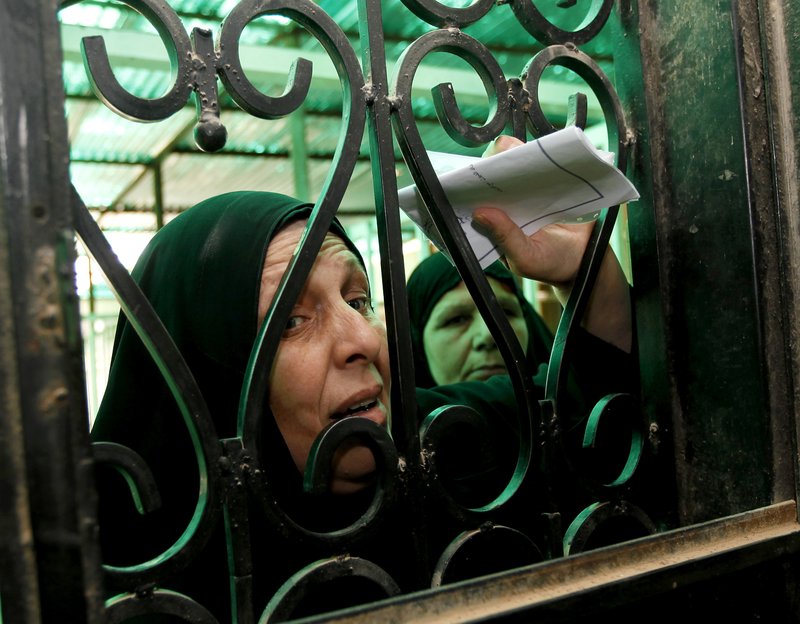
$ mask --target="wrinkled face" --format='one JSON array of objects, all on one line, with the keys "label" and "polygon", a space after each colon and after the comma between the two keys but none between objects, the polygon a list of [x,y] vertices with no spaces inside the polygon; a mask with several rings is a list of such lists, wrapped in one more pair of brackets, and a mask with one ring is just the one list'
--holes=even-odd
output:
[{"label": "wrinkled face", "polygon": [[[298,469],[303,472],[312,443],[322,429],[336,420],[347,417],[364,417],[383,426],[387,424],[390,385],[388,347],[385,328],[373,309],[369,297],[368,278],[356,257],[338,236],[328,233],[303,290],[289,318],[276,355],[270,378],[270,408]],[[263,271],[259,301],[259,321],[263,320],[302,233],[306,222],[295,222],[282,229],[270,242]],[[355,442],[345,442],[335,456],[332,491],[339,494],[357,491],[372,480],[375,467],[374,457],[368,448]]]},{"label": "wrinkled face", "polygon": [[[446,293],[435,305],[423,331],[423,343],[425,354],[434,380],[438,385],[467,381],[480,381],[506,372],[506,366],[493,339],[464,283],[460,284]],[[528,330],[523,317],[520,303],[509,287],[490,276],[488,280],[523,349],[527,349]]]}]

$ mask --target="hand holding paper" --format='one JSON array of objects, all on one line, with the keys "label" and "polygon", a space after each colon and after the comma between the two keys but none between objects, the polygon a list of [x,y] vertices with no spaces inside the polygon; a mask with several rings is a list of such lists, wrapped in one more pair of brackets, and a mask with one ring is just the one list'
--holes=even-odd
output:
[{"label": "hand holding paper", "polygon": [[[474,223],[483,227],[505,258],[510,269],[519,275],[551,284],[559,301],[565,305],[569,297],[593,228],[592,222],[587,220],[582,223],[553,223],[527,236],[501,208],[479,207],[473,214]],[[632,320],[627,279],[610,246],[603,257],[581,325],[591,333],[629,353],[632,345]],[[512,137],[502,136],[489,148],[496,153],[517,148],[523,144]]]},{"label": "hand holding paper", "polygon": [[[473,224],[490,238],[510,269],[518,275],[553,286],[560,301],[564,304],[581,263],[582,258],[593,229],[593,223],[588,220],[582,223],[550,224],[530,235],[525,234],[503,210],[490,207],[483,207],[476,209],[473,218]],[[565,291],[565,296],[561,296],[561,290]]]},{"label": "hand holding paper", "polygon": [[[639,194],[622,172],[613,166],[613,155],[596,149],[579,128],[569,127],[539,139],[486,158],[477,158],[430,153],[432,166],[483,269],[501,256],[495,245],[472,222],[472,213],[479,207],[490,206],[502,209],[528,235],[552,223],[593,219],[603,208],[638,199]],[[412,186],[399,190],[400,206],[441,250],[445,252],[442,240],[416,187]]]}]

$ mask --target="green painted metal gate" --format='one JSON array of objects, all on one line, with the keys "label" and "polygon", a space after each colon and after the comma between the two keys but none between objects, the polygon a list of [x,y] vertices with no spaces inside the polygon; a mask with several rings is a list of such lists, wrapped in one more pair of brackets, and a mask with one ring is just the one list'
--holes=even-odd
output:
[{"label": "green painted metal gate", "polygon": [[[667,622],[690,614],[734,621],[799,621],[800,527],[797,520],[797,444],[800,386],[797,313],[800,225],[800,8],[795,2],[772,0],[658,2],[654,0],[597,2],[589,13],[610,10],[615,36],[615,89],[626,124],[618,142],[628,158],[627,172],[643,196],[629,221],[642,413],[654,480],[639,485],[639,496],[668,529],[646,537],[439,589],[428,589],[322,618],[318,621],[588,621],[599,616]],[[74,233],[86,227],[68,179],[69,152],[64,118],[57,3],[5,0],[0,6],[0,456],[0,611],[2,623],[117,621],[118,613],[104,606],[104,573],[97,540],[92,450],[88,438],[78,307],[73,281]],[[389,119],[394,118],[396,135],[402,135],[404,103],[390,98],[380,56],[380,2],[358,2],[373,56],[341,58],[342,73],[368,77],[352,95],[351,114],[370,117],[371,150],[378,167],[393,168]],[[384,257],[398,257],[395,187],[378,175],[377,204],[384,207],[381,250]],[[418,17],[431,22],[433,43],[445,32],[461,38],[455,11],[432,0],[409,2]],[[401,302],[390,320],[390,336],[407,332],[396,266],[386,260],[387,303]],[[552,51],[575,63],[584,42],[576,36],[536,32]],[[528,110],[510,112],[501,126],[524,134]],[[306,3],[241,3],[242,11],[287,6],[303,15]],[[203,110],[208,150],[219,137],[213,110]],[[493,4],[476,1],[462,19],[481,18]],[[462,57],[487,64],[479,49],[460,42]],[[413,435],[406,431],[397,437],[400,448],[415,450]],[[394,364],[399,380],[410,378],[402,354]],[[522,20],[533,1],[509,1]],[[414,163],[414,138],[404,137],[407,161]],[[331,24],[329,48],[342,47]],[[347,180],[331,180],[334,197]],[[170,4],[140,1],[139,9]],[[466,273],[477,273],[469,260],[462,260]],[[478,144],[490,134],[472,135]]]}]

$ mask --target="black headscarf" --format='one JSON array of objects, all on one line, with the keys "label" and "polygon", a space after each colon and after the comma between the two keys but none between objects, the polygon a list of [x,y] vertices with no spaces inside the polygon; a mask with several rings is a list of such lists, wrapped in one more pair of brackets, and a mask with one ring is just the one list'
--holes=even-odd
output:
[{"label": "black headscarf", "polygon": [[[407,288],[411,326],[412,347],[414,356],[416,386],[420,388],[430,388],[437,385],[431,374],[423,344],[423,335],[425,327],[437,302],[448,292],[457,286],[463,280],[457,270],[443,253],[434,253],[419,264],[408,279]],[[541,364],[547,364],[553,342],[553,336],[546,324],[524,296],[517,281],[512,274],[500,261],[496,261],[485,270],[485,274],[509,287],[518,300],[521,307],[524,320],[528,330],[527,358],[535,372]]]},{"label": "black headscarf", "polygon": [[[313,206],[280,194],[263,192],[233,192],[210,198],[189,209],[171,221],[155,235],[138,260],[132,275],[156,311],[189,365],[209,406],[220,438],[235,435],[236,413],[244,373],[257,332],[258,298],[262,271],[269,242],[280,229],[292,221],[308,218]],[[152,414],[161,397],[169,394],[142,343],[125,317],[121,315],[117,331],[108,385],[93,428],[93,436],[99,439],[118,432],[127,423],[140,430],[140,407]],[[340,236],[359,259],[360,255],[338,222],[334,221],[330,230]]]}]

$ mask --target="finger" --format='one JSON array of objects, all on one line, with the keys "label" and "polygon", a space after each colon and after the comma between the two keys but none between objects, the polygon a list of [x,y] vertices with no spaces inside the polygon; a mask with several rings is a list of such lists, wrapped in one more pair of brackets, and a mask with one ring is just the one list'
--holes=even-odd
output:
[{"label": "finger", "polygon": [[488,146],[482,155],[482,157],[487,157],[495,155],[523,144],[521,140],[509,135],[500,135]]},{"label": "finger", "polygon": [[532,244],[529,238],[513,220],[503,211],[495,208],[482,207],[473,211],[473,221],[481,232],[488,236],[513,265],[523,268],[532,252],[531,248]]}]

